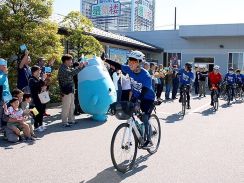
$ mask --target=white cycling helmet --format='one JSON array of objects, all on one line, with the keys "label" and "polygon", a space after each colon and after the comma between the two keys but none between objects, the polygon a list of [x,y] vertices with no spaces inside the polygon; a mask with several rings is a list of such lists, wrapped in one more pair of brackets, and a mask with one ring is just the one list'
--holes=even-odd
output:
[{"label": "white cycling helmet", "polygon": [[215,70],[219,70],[221,68],[217,65],[216,65],[212,68]]},{"label": "white cycling helmet", "polygon": [[139,61],[140,62],[144,61],[145,60],[145,56],[142,52],[135,50],[137,51],[131,51],[128,55],[127,54],[128,58],[133,58]]}]

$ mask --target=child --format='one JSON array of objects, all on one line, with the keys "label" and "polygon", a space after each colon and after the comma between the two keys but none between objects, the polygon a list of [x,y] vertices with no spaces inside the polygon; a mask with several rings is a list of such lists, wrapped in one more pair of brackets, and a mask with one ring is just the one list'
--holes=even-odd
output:
[{"label": "child", "polygon": [[27,119],[26,123],[28,124],[30,129],[30,133],[32,137],[36,138],[36,134],[35,136],[33,128],[31,121],[31,115],[32,109],[30,109],[31,98],[31,94],[24,94],[23,97],[23,102],[21,104],[21,108],[23,111],[23,116]]},{"label": "child", "polygon": [[23,110],[19,108],[19,99],[14,97],[11,101],[10,99],[10,105],[11,105],[8,109],[5,104],[5,107],[4,105],[5,114],[8,115],[9,115],[9,117],[14,119],[19,122],[8,122],[7,124],[8,128],[9,128],[15,132],[19,137],[21,137],[20,133],[20,129],[22,129],[27,141],[35,140],[31,137],[30,132],[30,130],[29,125],[25,122],[25,118],[23,116]]}]

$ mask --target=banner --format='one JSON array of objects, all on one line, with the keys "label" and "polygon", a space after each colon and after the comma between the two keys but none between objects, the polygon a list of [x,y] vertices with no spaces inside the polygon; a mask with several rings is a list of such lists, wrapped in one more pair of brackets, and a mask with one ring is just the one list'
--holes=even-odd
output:
[{"label": "banner", "polygon": [[92,18],[107,17],[112,17],[119,16],[121,13],[121,6],[120,2],[114,2],[114,0],[99,0],[97,4],[92,5],[92,14],[91,12]]}]

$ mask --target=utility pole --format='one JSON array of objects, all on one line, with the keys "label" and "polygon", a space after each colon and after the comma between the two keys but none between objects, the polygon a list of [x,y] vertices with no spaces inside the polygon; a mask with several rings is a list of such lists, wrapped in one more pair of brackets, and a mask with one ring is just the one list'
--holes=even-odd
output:
[{"label": "utility pole", "polygon": [[177,19],[177,11],[175,6],[175,15],[174,26],[174,30],[176,30],[176,25],[177,21],[176,23]]}]

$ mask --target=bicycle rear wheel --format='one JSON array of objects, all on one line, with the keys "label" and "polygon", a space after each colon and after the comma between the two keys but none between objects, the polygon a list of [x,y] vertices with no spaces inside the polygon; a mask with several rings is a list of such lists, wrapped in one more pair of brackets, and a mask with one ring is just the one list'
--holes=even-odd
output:
[{"label": "bicycle rear wheel", "polygon": [[137,154],[137,151],[138,141],[135,133],[132,129],[131,137],[129,137],[130,132],[128,123],[121,123],[116,129],[112,137],[111,146],[110,150],[112,162],[115,168],[119,171],[123,173],[125,173],[130,170],[133,166],[135,162]]},{"label": "bicycle rear wheel", "polygon": [[158,118],[155,114],[152,114],[149,119],[149,123],[151,126],[151,138],[153,145],[153,146],[146,150],[150,153],[151,154],[152,154],[156,153],[159,147],[161,138],[161,129],[160,122]]}]

